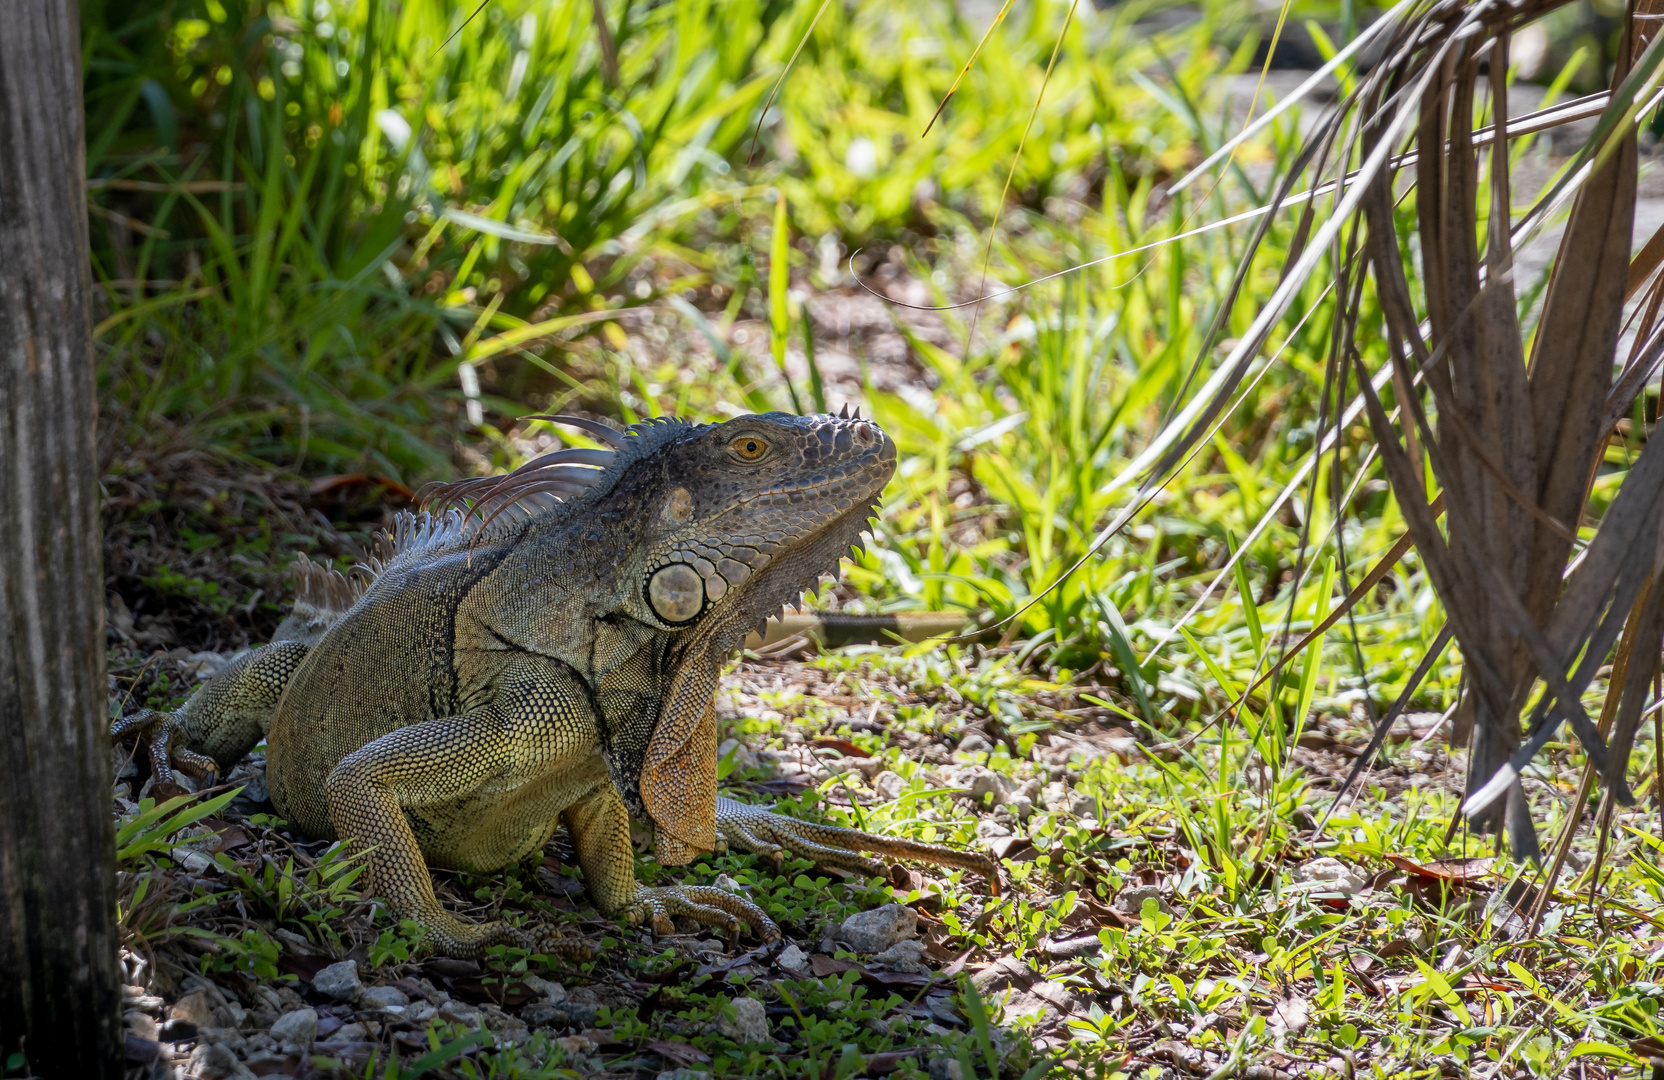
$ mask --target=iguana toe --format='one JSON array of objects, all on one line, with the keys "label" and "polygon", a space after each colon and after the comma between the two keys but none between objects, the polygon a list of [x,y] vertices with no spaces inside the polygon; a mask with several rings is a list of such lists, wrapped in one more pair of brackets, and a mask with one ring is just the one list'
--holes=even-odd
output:
[{"label": "iguana toe", "polygon": [[766,941],[776,941],[782,936],[778,926],[762,909],[748,899],[712,886],[682,885],[639,889],[635,900],[620,913],[632,926],[650,921],[655,933],[662,936],[675,932],[673,917],[679,915],[690,918],[704,925],[718,928],[731,939],[737,937],[742,920],[747,923]]},{"label": "iguana toe", "polygon": [[530,947],[534,952],[575,962],[585,962],[596,959],[600,951],[596,944],[583,938],[562,936],[550,931],[533,937]]},{"label": "iguana toe", "polygon": [[901,838],[877,836],[854,829],[815,823],[787,817],[724,798],[717,800],[716,825],[718,835],[736,849],[777,858],[783,849],[822,865],[851,871],[872,877],[887,877],[883,865],[856,852],[869,852],[931,864],[972,870],[984,876],[995,894],[998,890],[997,864],[990,856]]},{"label": "iguana toe", "polygon": [[146,748],[157,784],[175,784],[174,766],[197,778],[209,778],[217,775],[218,767],[213,759],[176,743],[175,738],[183,739],[183,729],[176,714],[146,709],[127,717],[119,719],[112,724],[110,733],[113,744],[135,735]]}]

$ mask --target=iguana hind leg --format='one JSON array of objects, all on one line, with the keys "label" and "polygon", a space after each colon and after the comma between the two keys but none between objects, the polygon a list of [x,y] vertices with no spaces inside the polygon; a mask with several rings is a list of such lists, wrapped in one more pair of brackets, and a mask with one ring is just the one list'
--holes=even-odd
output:
[{"label": "iguana hind leg", "polygon": [[307,644],[283,640],[248,653],[220,669],[175,713],[147,709],[116,721],[111,728],[112,742],[136,735],[146,744],[157,783],[174,783],[173,766],[198,777],[226,771],[243,758],[269,730],[273,713],[287,683],[308,652]]},{"label": "iguana hind leg", "polygon": [[567,810],[563,816],[582,869],[589,897],[602,912],[621,917],[632,924],[649,923],[656,934],[674,933],[673,916],[682,915],[735,937],[743,920],[761,937],[769,942],[781,937],[778,926],[760,907],[743,897],[715,887],[688,885],[646,887],[636,882],[628,812],[610,783]]},{"label": "iguana hind leg", "polygon": [[446,912],[436,897],[427,863],[409,819],[428,808],[443,814],[471,793],[506,775],[513,766],[513,747],[503,714],[492,705],[477,712],[422,722],[393,730],[345,757],[330,774],[324,786],[328,812],[335,831],[353,853],[367,856],[367,887],[385,899],[396,917],[413,920],[427,932],[427,941],[440,956],[476,958],[496,944],[506,944],[543,951],[563,951],[554,942],[497,920],[474,925]]},{"label": "iguana hind leg", "polygon": [[823,865],[877,877],[888,877],[883,865],[856,853],[871,852],[930,864],[972,870],[984,876],[993,891],[998,892],[997,864],[989,856],[901,838],[878,836],[854,829],[809,822],[781,815],[721,797],[717,800],[716,832],[730,846],[749,853],[779,858],[785,850]]}]

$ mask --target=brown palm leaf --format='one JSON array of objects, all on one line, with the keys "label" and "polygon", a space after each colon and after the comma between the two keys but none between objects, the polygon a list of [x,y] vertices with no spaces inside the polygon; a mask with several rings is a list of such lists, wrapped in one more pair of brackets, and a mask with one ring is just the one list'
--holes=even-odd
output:
[{"label": "brown palm leaf", "polygon": [[[1613,800],[1631,802],[1623,776],[1664,633],[1664,588],[1652,589],[1664,559],[1664,438],[1647,442],[1587,543],[1578,548],[1588,496],[1611,431],[1664,357],[1664,277],[1645,287],[1664,260],[1664,235],[1630,259],[1637,172],[1636,122],[1664,96],[1664,39],[1653,40],[1664,0],[1632,0],[1610,92],[1529,116],[1530,131],[1599,112],[1596,127],[1564,173],[1519,221],[1513,220],[1505,83],[1511,34],[1568,0],[1404,0],[1369,30],[1379,60],[1310,133],[1243,259],[1240,283],[1271,216],[1287,206],[1302,206],[1296,242],[1278,288],[1219,366],[1115,486],[1141,476],[1142,490],[1098,538],[1105,541],[1182,462],[1224,412],[1252,362],[1321,264],[1335,267],[1336,319],[1323,398],[1325,422],[1337,427],[1358,410],[1367,415],[1380,459],[1464,658],[1467,692],[1460,711],[1473,732],[1466,813],[1481,827],[1505,826],[1514,855],[1535,858],[1539,850],[1518,775],[1564,721],[1570,724]],[[1532,335],[1523,331],[1513,281],[1513,250],[1569,201],[1570,215]],[[1579,700],[1631,616],[1642,624],[1607,741]],[[1385,367],[1369,370],[1380,343],[1356,340],[1364,300],[1371,294],[1385,317]],[[1627,299],[1640,296],[1637,342],[1614,379]],[[1413,197],[1413,249],[1401,242],[1399,206]],[[1428,464],[1443,498],[1444,524],[1423,481]],[[1489,126],[1474,121],[1486,101],[1494,115]],[[1391,386],[1396,409],[1380,398]]]}]

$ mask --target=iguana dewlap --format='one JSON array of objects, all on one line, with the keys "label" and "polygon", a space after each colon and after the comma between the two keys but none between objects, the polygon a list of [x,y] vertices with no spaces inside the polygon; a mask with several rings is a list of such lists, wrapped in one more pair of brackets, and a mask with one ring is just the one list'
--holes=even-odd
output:
[{"label": "iguana dewlap", "polygon": [[538,852],[561,823],[567,827],[592,899],[601,910],[663,926],[672,913],[732,929],[741,917],[768,938],[779,932],[759,907],[708,886],[642,887],[635,882],[629,816],[653,823],[658,861],[678,865],[723,842],[768,855],[788,849],[830,864],[877,873],[878,865],[849,852],[874,851],[991,872],[987,857],[798,821],[718,798],[714,697],[720,665],[746,634],[812,585],[857,542],[895,465],[895,445],[874,423],[857,418],[769,413],[706,426],[659,419],[618,431],[565,416],[609,447],[548,453],[508,475],[438,485],[423,493],[432,512],[404,516],[352,580],[301,560],[296,604],[272,642],[219,671],[176,714],[142,713],[116,723],[115,737],[144,732],[159,779],[176,763],[189,771],[226,770],[266,737],[268,786],[279,813],[312,838],[340,838],[367,855],[370,884],[399,917],[419,921],[440,953],[469,957],[496,943],[549,944],[502,922],[473,925],[444,912],[434,896],[428,865],[487,872]]}]

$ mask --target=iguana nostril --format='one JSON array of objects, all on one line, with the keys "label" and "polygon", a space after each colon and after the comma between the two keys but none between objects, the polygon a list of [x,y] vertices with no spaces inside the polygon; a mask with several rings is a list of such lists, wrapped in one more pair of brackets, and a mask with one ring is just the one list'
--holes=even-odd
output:
[{"label": "iguana nostril", "polygon": [[705,598],[704,583],[695,569],[684,563],[674,563],[659,570],[649,579],[648,598],[656,614],[667,623],[677,624],[687,622],[699,614],[703,607]]}]

